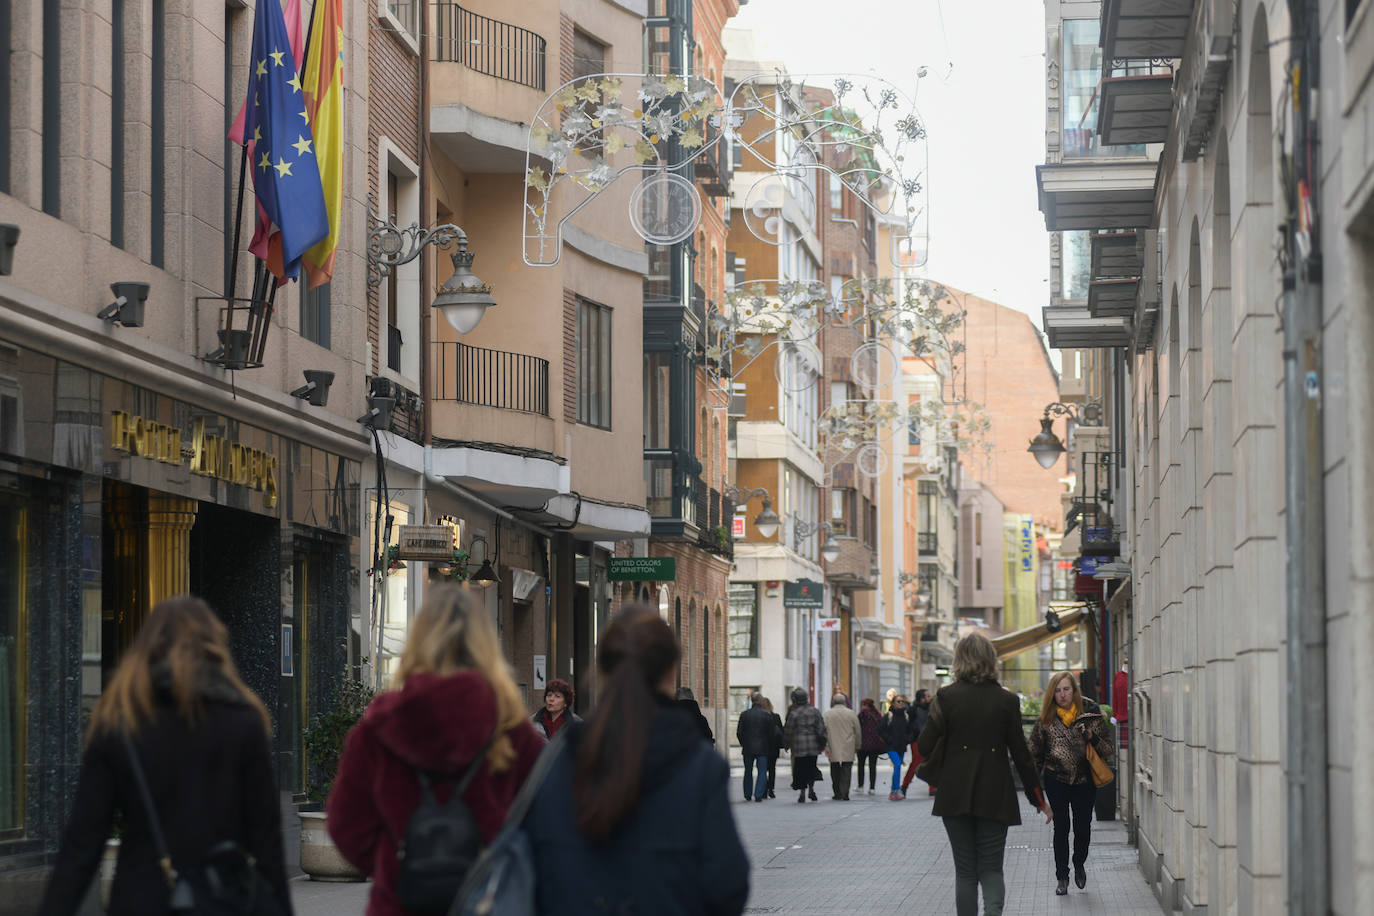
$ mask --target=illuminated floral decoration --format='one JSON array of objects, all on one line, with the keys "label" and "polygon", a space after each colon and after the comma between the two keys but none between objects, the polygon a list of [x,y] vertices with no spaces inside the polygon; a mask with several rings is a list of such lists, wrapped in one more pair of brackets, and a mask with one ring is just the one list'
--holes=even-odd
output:
[{"label": "illuminated floral decoration", "polygon": [[[838,177],[867,206],[893,224],[893,262],[919,267],[913,245],[928,235],[925,179],[927,131],[912,105],[890,82],[869,76],[814,77],[817,88],[800,77],[760,74],[743,79],[727,101],[714,83],[698,76],[597,74],[566,82],[548,97],[531,120],[527,138],[524,210],[524,260],[532,266],[551,266],[559,262],[563,225],[588,203],[628,171],[642,178],[647,190],[632,197],[630,219],[648,242],[687,237],[695,229],[701,206],[694,187],[675,173],[729,139],[745,147],[747,171],[765,173],[750,189],[743,204],[752,232],[778,245],[777,215],[804,198],[811,172],[827,172]],[[748,140],[737,129],[752,119]],[[677,146],[670,166],[668,144]]]}]

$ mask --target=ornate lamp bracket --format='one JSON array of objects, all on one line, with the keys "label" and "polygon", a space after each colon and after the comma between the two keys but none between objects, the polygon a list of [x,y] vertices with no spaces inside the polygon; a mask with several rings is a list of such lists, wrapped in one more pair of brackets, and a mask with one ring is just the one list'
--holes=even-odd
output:
[{"label": "ornate lamp bracket", "polygon": [[459,249],[458,258],[467,257],[470,266],[472,256],[467,250],[468,238],[463,229],[454,224],[445,224],[426,230],[417,222],[403,229],[391,222],[379,219],[373,212],[374,198],[369,195],[367,254],[369,288],[375,288],[398,267],[414,260],[425,247],[432,244],[441,249],[448,249],[456,243]]}]

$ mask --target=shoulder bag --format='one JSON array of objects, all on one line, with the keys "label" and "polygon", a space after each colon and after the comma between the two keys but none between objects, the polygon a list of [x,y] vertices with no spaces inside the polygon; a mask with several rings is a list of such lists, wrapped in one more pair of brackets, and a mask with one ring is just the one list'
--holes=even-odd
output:
[{"label": "shoulder bag", "polygon": [[473,865],[448,911],[448,916],[534,916],[536,911],[534,858],[532,844],[521,826],[526,814],[553,764],[566,747],[566,732],[561,729],[543,751],[511,805],[502,829]]},{"label": "shoulder bag", "polygon": [[930,754],[923,759],[916,769],[916,776],[934,788],[938,787],[941,771],[943,767],[946,753],[945,727],[943,711],[938,705],[938,696],[931,701],[926,727],[929,728],[933,722],[940,728],[940,734]]},{"label": "shoulder bag", "polygon": [[1100,788],[1112,782],[1114,778],[1114,773],[1094,748],[1090,738],[1085,737],[1085,754],[1091,773],[1092,780],[1095,786]]},{"label": "shoulder bag", "polygon": [[175,914],[194,914],[198,916],[285,916],[285,912],[256,865],[256,860],[235,841],[225,840],[208,850],[204,863],[179,869],[174,867],[139,759],[129,736],[124,734],[123,743],[159,857],[159,863],[168,886],[168,912]]}]

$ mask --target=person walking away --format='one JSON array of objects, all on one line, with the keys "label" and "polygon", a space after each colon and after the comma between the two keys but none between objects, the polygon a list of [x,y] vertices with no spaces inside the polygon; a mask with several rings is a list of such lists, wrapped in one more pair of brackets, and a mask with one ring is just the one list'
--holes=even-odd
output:
[{"label": "person walking away", "polygon": [[744,762],[743,796],[745,801],[763,802],[768,795],[768,763],[777,742],[775,717],[765,709],[763,696],[756,692],[750,696],[751,707],[739,716],[736,737],[739,742]]},{"label": "person walking away", "polygon": [[914,736],[908,716],[907,699],[904,695],[898,694],[892,699],[888,712],[884,715],[880,731],[884,739],[887,753],[893,768],[889,801],[902,801],[905,796],[900,787],[904,754]]},{"label": "person walking away", "polygon": [[489,844],[503,824],[509,807],[545,744],[525,715],[523,701],[486,610],[457,585],[430,586],[422,607],[411,623],[393,688],[378,695],[346,737],[335,781],[326,804],[326,826],[341,855],[372,880],[367,916],[415,916],[401,904],[399,881],[401,844],[412,816],[426,797],[422,777],[439,803],[448,804],[457,783],[472,766],[477,768],[462,798],[479,827],[484,842]]},{"label": "person walking away", "polygon": [[[105,847],[116,811],[123,812],[124,824],[108,910],[110,916],[136,916],[169,912],[170,892],[166,868],[187,869],[204,863],[213,848],[230,840],[252,859],[272,898],[261,902],[263,912],[292,913],[286,879],[280,807],[271,742],[272,723],[262,702],[240,679],[230,653],[228,631],[203,600],[184,594],[158,602],[140,628],[94,707],[72,810],[38,912],[42,916],[70,916],[78,911]],[[165,843],[171,865],[159,865],[161,843]],[[147,785],[152,805],[144,804],[140,781]]]},{"label": "person walking away", "polygon": [[768,765],[767,798],[775,798],[776,766],[785,741],[783,720],[775,711],[772,702],[765,696],[762,700],[762,705],[771,717],[775,726],[772,733],[772,749],[769,756]]},{"label": "person walking away", "polygon": [[850,800],[851,773],[858,746],[862,738],[860,722],[856,713],[848,707],[846,698],[841,692],[832,696],[831,707],[822,715],[827,735],[826,753],[829,758],[833,796],[835,800]]},{"label": "person walking away", "polygon": [[[905,798],[911,782],[919,765],[924,759],[918,750],[917,739],[928,718],[930,702],[929,690],[921,689],[916,692],[915,701],[909,712],[909,719],[911,723],[911,740],[910,747],[912,758],[901,783],[901,794]],[[929,794],[934,795],[937,787],[929,786]]]},{"label": "person walking away", "polygon": [[997,683],[998,663],[995,650],[987,638],[976,632],[960,639],[955,648],[951,671],[955,682],[940,689],[931,703],[927,723],[918,737],[919,751],[929,759],[942,741],[942,760],[932,814],[942,818],[951,846],[956,876],[956,916],[976,916],[980,886],[986,915],[1001,916],[1005,895],[1003,861],[1008,826],[1020,824],[1020,812],[1007,756],[1009,751],[1029,800],[1044,814],[1048,823],[1053,816],[1049,805],[1045,802],[1021,726],[1019,700]]},{"label": "person walking away", "polygon": [[597,657],[601,685],[597,705],[584,723],[569,727],[567,744],[553,761],[522,825],[533,851],[538,914],[651,913],[673,916],[743,913],[748,894],[750,863],[738,835],[729,804],[729,765],[700,738],[688,716],[673,700],[681,649],[671,629],[654,610],[634,603],[617,613],[600,636]]},{"label": "person walking away", "polygon": [[1087,879],[1085,865],[1089,850],[1096,791],[1086,753],[1088,743],[1109,766],[1115,753],[1112,731],[1097,703],[1082,696],[1077,679],[1070,671],[1055,673],[1050,679],[1042,705],[1042,711],[1030,735],[1030,751],[1037,770],[1044,772],[1044,789],[1054,813],[1054,843],[1057,896],[1068,893],[1070,816],[1072,819],[1074,880],[1079,889],[1085,888]]},{"label": "person walking away", "polygon": [[818,801],[813,784],[822,778],[816,761],[827,742],[826,726],[820,712],[808,702],[807,691],[797,687],[791,694],[791,704],[784,727],[784,744],[791,750],[793,775],[792,788],[799,791],[798,803],[804,803],[809,795],[811,801]]},{"label": "person walking away", "polygon": [[581,722],[581,718],[572,712],[575,696],[572,685],[562,679],[554,679],[547,683],[544,698],[544,706],[531,716],[531,721],[535,729],[546,741],[550,741],[562,727],[570,722]]},{"label": "person walking away", "polygon": [[857,758],[858,775],[857,780],[858,789],[862,792],[864,785],[864,767],[867,762],[869,777],[868,795],[875,794],[877,760],[886,750],[886,744],[881,735],[881,716],[877,710],[875,700],[871,698],[864,698],[857,716],[861,729],[861,738]]},{"label": "person walking away", "polygon": [[705,741],[714,748],[714,735],[707,719],[702,712],[690,687],[683,686],[676,689],[675,700],[684,710],[692,720],[694,725]]}]

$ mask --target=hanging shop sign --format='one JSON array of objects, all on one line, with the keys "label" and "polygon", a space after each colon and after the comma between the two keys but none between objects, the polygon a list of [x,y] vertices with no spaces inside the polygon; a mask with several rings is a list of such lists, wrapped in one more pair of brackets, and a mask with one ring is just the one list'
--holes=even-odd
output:
[{"label": "hanging shop sign", "polygon": [[186,465],[192,474],[246,487],[263,493],[266,508],[276,507],[278,495],[276,456],[260,449],[250,447],[206,431],[204,417],[198,417],[192,421],[189,447],[183,446],[183,429],[116,410],[112,414],[110,447],[117,451],[175,466]]},{"label": "hanging shop sign", "polygon": [[608,581],[675,581],[675,557],[610,557],[608,564]]},{"label": "hanging shop sign", "polygon": [[823,584],[810,580],[803,579],[796,582],[785,582],[783,588],[783,604],[785,608],[812,609],[822,609],[824,605],[824,589]]},{"label": "hanging shop sign", "polygon": [[396,558],[402,560],[445,562],[453,562],[455,543],[453,527],[446,524],[435,525],[404,525],[397,527],[398,537]]},{"label": "hanging shop sign", "polygon": [[817,622],[817,628],[819,632],[839,632],[841,629],[841,618],[837,617],[820,617]]}]

